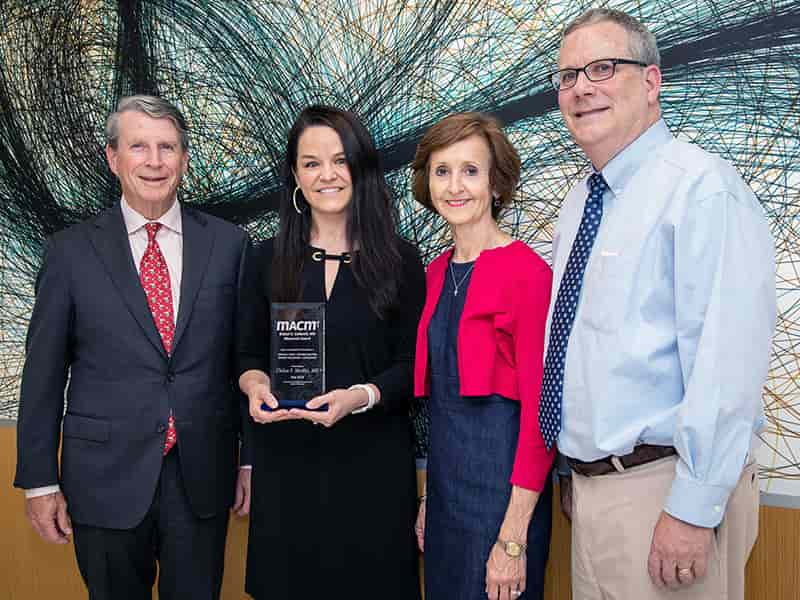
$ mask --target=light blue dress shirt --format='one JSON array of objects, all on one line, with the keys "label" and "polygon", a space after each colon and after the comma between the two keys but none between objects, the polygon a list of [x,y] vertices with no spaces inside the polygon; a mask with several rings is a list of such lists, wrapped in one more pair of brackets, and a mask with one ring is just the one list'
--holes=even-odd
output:
[{"label": "light blue dress shirt", "polygon": [[[729,163],[691,144],[674,139],[661,119],[621,152],[601,172],[609,186],[603,197],[604,215],[586,271],[566,357],[559,451],[582,462],[631,452],[636,444],[674,445],[679,455],[675,478],[664,509],[674,517],[699,526],[714,527],[721,521],[728,497],[738,481],[757,432],[764,425],[761,392],[768,370],[776,313],[774,246],[763,211],[754,195]],[[554,299],[581,219],[588,190],[587,177],[571,190],[562,206],[553,241]]]}]

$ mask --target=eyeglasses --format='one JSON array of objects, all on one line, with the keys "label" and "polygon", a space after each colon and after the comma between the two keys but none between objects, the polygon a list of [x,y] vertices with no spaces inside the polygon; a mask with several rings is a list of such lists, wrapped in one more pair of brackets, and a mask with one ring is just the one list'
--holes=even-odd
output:
[{"label": "eyeglasses", "polygon": [[589,63],[582,68],[577,69],[573,68],[563,69],[555,72],[550,75],[550,81],[555,90],[559,91],[569,89],[576,85],[580,71],[583,72],[589,81],[596,82],[607,80],[611,78],[615,75],[616,65],[636,65],[642,67],[648,67],[647,63],[638,61],[620,58],[609,58],[596,60]]}]

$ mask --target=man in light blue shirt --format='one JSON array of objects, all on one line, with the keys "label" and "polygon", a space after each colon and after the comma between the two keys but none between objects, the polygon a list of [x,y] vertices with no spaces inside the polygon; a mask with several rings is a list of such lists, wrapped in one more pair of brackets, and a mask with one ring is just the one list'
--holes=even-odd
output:
[{"label": "man in light blue shirt", "polygon": [[593,8],[564,29],[558,71],[551,75],[566,126],[591,163],[593,175],[577,183],[563,202],[553,241],[554,281],[540,419],[545,440],[551,435],[572,468],[573,596],[576,600],[600,598],[744,598],[744,566],[757,533],[758,481],[751,450],[763,422],[761,390],[767,374],[776,313],[774,250],[766,219],[756,198],[731,165],[693,145],[674,139],[661,117],[659,56],[654,36],[635,19],[618,11]]}]

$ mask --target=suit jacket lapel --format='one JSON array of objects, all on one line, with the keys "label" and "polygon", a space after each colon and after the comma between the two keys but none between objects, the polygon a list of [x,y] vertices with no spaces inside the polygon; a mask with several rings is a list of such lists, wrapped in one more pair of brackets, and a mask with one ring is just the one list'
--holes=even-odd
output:
[{"label": "suit jacket lapel", "polygon": [[183,208],[182,217],[183,252],[183,269],[181,280],[180,304],[173,344],[173,354],[177,351],[177,347],[190,319],[196,297],[206,271],[214,243],[214,233],[212,228],[208,227],[206,218],[201,214],[191,209]]},{"label": "suit jacket lapel", "polygon": [[104,264],[109,275],[127,306],[149,340],[166,359],[166,355],[160,335],[157,330],[133,260],[127,233],[122,216],[120,205],[118,204],[100,214],[95,220],[94,226],[90,231],[91,241],[100,259]]}]

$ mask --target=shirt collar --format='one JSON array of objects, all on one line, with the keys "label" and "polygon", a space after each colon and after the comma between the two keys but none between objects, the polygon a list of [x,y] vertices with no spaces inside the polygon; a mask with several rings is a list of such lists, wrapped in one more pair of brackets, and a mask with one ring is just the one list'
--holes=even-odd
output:
[{"label": "shirt collar", "polygon": [[627,184],[647,158],[659,147],[667,143],[672,139],[672,135],[668,129],[663,119],[659,119],[630,144],[615,156],[601,171],[604,179],[615,196],[619,197]]},{"label": "shirt collar", "polygon": [[[127,233],[130,235],[143,227],[151,221],[136,211],[128,204],[123,196],[121,199],[121,210]],[[180,203],[176,199],[171,206],[160,218],[154,221],[159,223],[164,227],[180,234],[182,233],[182,219],[180,207]]]}]

